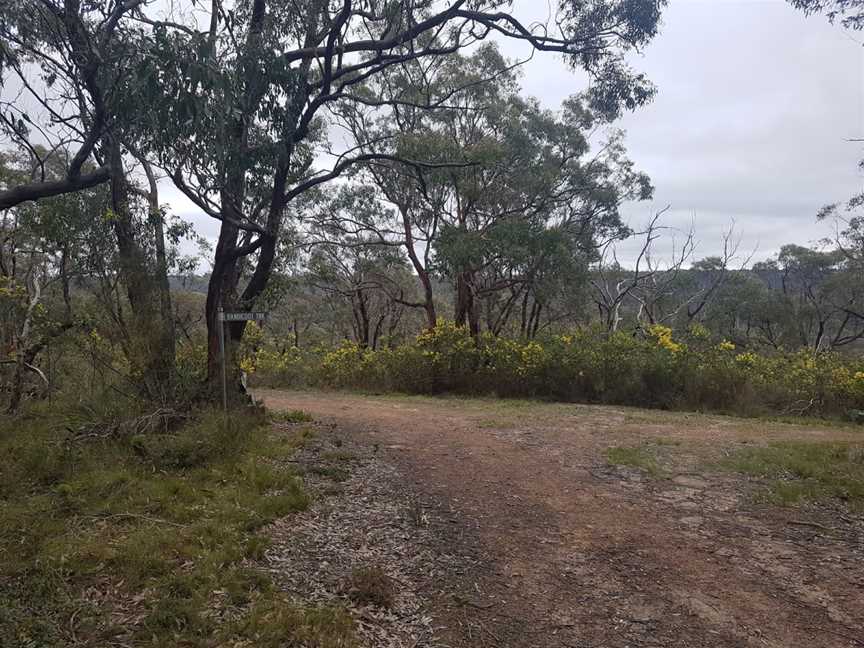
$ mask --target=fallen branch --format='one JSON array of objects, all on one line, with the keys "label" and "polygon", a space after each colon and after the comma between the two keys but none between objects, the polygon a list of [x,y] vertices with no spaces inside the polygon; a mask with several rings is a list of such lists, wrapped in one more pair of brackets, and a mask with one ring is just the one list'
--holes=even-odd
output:
[{"label": "fallen branch", "polygon": [[128,420],[117,422],[98,422],[81,425],[77,430],[66,426],[67,430],[73,435],[70,440],[77,441],[88,439],[103,439],[113,437],[121,437],[152,433],[159,431],[166,433],[175,423],[190,419],[188,415],[169,408],[160,408],[153,412]]},{"label": "fallen branch", "polygon": [[119,514],[101,515],[91,515],[86,517],[93,519],[104,520],[120,518],[128,518],[137,519],[160,524],[164,524],[180,528],[184,528],[188,525],[173,522],[165,519],[130,513],[117,513]]},{"label": "fallen branch", "polygon": [[786,522],[790,525],[809,527],[815,528],[826,531],[834,531],[836,530],[814,522],[803,521],[793,520]]}]

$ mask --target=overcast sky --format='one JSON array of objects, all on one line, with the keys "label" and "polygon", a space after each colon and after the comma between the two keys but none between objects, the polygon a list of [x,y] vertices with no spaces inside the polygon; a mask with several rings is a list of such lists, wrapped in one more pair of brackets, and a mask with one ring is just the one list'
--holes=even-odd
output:
[{"label": "overcast sky", "polygon": [[[652,204],[627,205],[625,216],[634,227],[645,223],[654,209],[672,206],[664,222],[685,229],[695,221],[699,257],[719,252],[723,230],[734,220],[748,250],[758,245],[757,258],[771,256],[785,243],[809,244],[831,234],[828,224],[815,222],[815,212],[826,203],[840,201],[861,190],[862,179],[856,164],[864,155],[861,145],[845,140],[864,136],[864,35],[830,25],[822,16],[806,17],[782,1],[672,0],[664,16],[661,33],[633,63],[659,87],[655,102],[622,120],[631,157],[651,177],[657,190]],[[524,68],[523,88],[551,107],[579,89],[579,80],[561,63],[539,55]],[[632,257],[634,245],[624,244],[622,259]],[[537,2],[536,20],[545,17]],[[519,52],[512,45],[506,48],[513,56]]]},{"label": "overcast sky", "polygon": [[[686,230],[695,221],[698,258],[719,252],[722,233],[733,220],[748,252],[758,247],[756,259],[770,257],[785,243],[811,244],[831,233],[827,224],[815,222],[816,211],[826,203],[840,201],[862,189],[857,164],[864,154],[860,145],[845,140],[864,136],[864,35],[832,26],[822,16],[806,17],[781,0],[672,0],[664,16],[661,33],[642,54],[633,58],[633,66],[647,73],[660,91],[651,105],[623,118],[631,158],[651,177],[656,188],[655,201],[626,206],[625,218],[635,229],[644,224],[655,210],[671,205],[664,224]],[[584,89],[584,77],[574,74],[556,56],[539,54],[524,67],[523,89],[553,108],[566,97]],[[192,207],[166,186],[164,196],[178,213],[194,221],[204,236],[216,236],[216,222],[196,216]],[[545,1],[516,0],[517,13],[523,20],[546,20]],[[634,242],[621,245],[619,257],[625,263],[633,258]],[[525,51],[509,43],[503,48],[510,57]]]}]

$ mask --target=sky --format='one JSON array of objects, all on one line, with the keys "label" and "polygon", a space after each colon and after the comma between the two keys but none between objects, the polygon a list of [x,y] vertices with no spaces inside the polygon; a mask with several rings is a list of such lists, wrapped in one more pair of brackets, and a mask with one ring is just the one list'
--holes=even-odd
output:
[{"label": "sky", "polygon": [[[626,130],[629,157],[651,177],[656,190],[652,202],[624,205],[623,218],[638,231],[656,211],[669,206],[662,223],[670,228],[665,239],[655,246],[655,257],[669,258],[673,246],[693,226],[697,243],[695,259],[719,253],[723,234],[734,223],[742,256],[758,260],[772,257],[784,243],[811,245],[831,234],[830,224],[816,222],[816,212],[827,203],[842,201],[860,191],[863,179],[857,164],[864,156],[862,144],[847,141],[864,135],[864,35],[829,24],[823,16],[805,16],[782,0],[670,0],[658,37],[630,61],[656,84],[659,92],[652,104],[624,117],[618,125]],[[522,89],[552,109],[564,99],[585,89],[585,76],[573,73],[556,55],[538,53],[523,69]],[[171,187],[163,187],[163,196],[178,214],[194,222],[201,235],[215,237],[218,223],[201,215]],[[549,11],[544,0],[515,0],[515,13],[522,21],[545,20]],[[630,265],[642,244],[634,240],[619,245],[618,259]],[[526,55],[524,45],[502,43],[504,53],[513,58]]]},{"label": "sky", "polygon": [[[830,224],[816,222],[815,214],[824,204],[846,200],[863,189],[858,163],[864,156],[862,145],[847,140],[864,137],[864,33],[849,32],[819,16],[808,17],[781,0],[672,0],[664,15],[660,35],[640,54],[631,58],[634,67],[646,73],[659,90],[652,104],[624,117],[620,125],[627,131],[627,149],[639,168],[650,175],[656,190],[653,202],[625,205],[624,218],[635,230],[644,225],[655,211],[670,206],[662,222],[683,232],[695,227],[697,259],[721,251],[723,234],[734,222],[743,255],[761,259],[774,255],[784,243],[813,244],[833,233]],[[551,108],[585,86],[561,61],[538,55],[524,67],[523,89]],[[620,245],[619,260],[632,260],[641,244],[635,241]],[[521,18],[543,20],[548,10],[536,3],[533,14],[522,12]],[[658,258],[671,255],[671,236],[654,251]],[[510,44],[503,48],[512,57],[525,52]]]}]

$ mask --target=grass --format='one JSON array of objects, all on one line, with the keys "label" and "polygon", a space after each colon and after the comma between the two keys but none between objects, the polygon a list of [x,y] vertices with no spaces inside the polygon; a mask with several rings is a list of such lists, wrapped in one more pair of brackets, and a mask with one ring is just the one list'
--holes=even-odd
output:
[{"label": "grass", "polygon": [[321,459],[328,462],[351,462],[356,461],[357,457],[355,453],[348,451],[340,451],[326,451],[321,453]]},{"label": "grass", "polygon": [[515,421],[496,419],[485,419],[478,422],[478,428],[483,429],[508,430],[518,427]]},{"label": "grass", "polygon": [[346,481],[350,476],[350,472],[346,469],[330,465],[315,465],[309,469],[312,474],[327,478],[335,482],[339,482]]},{"label": "grass", "polygon": [[840,500],[859,510],[864,510],[864,443],[812,442],[778,442],[762,447],[752,447],[740,450],[721,463],[724,468],[766,480],[766,494],[768,500],[785,505],[793,505],[806,501],[817,501]]},{"label": "grass", "polygon": [[661,474],[661,470],[656,458],[651,449],[646,446],[631,446],[627,447],[615,447],[609,448],[606,452],[606,457],[609,463],[614,465],[631,467],[638,469],[653,477],[657,477]]},{"label": "grass", "polygon": [[73,438],[61,418],[42,415],[26,419],[0,420],[0,565],[0,646],[133,645],[199,647],[222,645],[345,647],[353,645],[350,618],[337,608],[305,608],[287,600],[264,573],[253,568],[269,546],[264,525],[309,506],[301,483],[284,462],[303,441],[303,434],[272,436],[263,413],[251,410],[222,424],[221,414],[202,413],[193,424],[168,434],[141,435],[130,438]]},{"label": "grass", "polygon": [[271,413],[271,420],[278,423],[287,423],[291,424],[310,423],[314,420],[311,414],[303,410],[290,410],[288,411],[279,411]]}]

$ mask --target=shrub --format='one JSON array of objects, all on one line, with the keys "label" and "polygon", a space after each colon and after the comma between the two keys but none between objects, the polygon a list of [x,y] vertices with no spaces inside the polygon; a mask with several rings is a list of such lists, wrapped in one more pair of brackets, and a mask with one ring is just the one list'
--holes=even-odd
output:
[{"label": "shrub", "polygon": [[[373,351],[346,341],[336,348],[305,353],[293,348],[290,363],[270,365],[259,360],[256,369],[265,383],[292,386],[303,384],[325,387],[418,393],[494,394],[509,397],[529,397],[674,409],[704,410],[744,415],[823,416],[842,417],[864,409],[864,363],[835,353],[785,352],[762,354],[738,349],[727,340],[711,340],[706,330],[694,326],[679,340],[667,326],[652,326],[642,338],[623,332],[606,335],[590,330],[532,340],[497,337],[487,333],[473,339],[467,329],[443,320],[402,346]],[[269,358],[275,352],[263,346],[255,358]],[[287,364],[304,368],[285,371]]]}]

